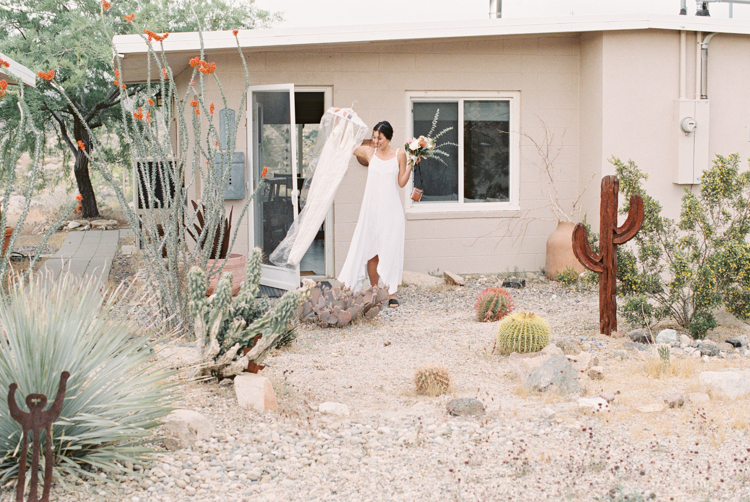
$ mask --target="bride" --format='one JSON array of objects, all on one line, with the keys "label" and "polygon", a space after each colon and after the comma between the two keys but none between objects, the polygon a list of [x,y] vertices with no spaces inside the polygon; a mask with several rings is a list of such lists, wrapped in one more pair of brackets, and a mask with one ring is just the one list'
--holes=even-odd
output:
[{"label": "bride", "polygon": [[363,165],[368,165],[368,175],[358,220],[346,259],[338,279],[355,291],[362,290],[365,280],[369,279],[370,285],[375,289],[381,282],[388,287],[389,299],[388,306],[392,308],[400,306],[395,294],[402,280],[404,253],[405,217],[398,189],[406,185],[410,177],[412,168],[407,165],[406,152],[392,146],[393,128],[387,121],[376,123],[371,140],[365,140],[353,153]]}]

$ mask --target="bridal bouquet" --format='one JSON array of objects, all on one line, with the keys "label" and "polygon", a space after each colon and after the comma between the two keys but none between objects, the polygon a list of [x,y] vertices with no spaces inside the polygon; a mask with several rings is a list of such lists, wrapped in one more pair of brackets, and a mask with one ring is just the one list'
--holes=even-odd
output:
[{"label": "bridal bouquet", "polygon": [[422,135],[407,142],[404,146],[409,165],[413,167],[423,158],[433,157],[445,165],[447,163],[439,156],[449,157],[448,153],[440,148],[449,145],[454,146],[458,146],[456,143],[448,142],[437,144],[437,139],[454,128],[450,127],[444,129],[434,137],[432,135],[436,128],[439,115],[439,110],[438,108],[432,122],[432,127],[426,136]]}]

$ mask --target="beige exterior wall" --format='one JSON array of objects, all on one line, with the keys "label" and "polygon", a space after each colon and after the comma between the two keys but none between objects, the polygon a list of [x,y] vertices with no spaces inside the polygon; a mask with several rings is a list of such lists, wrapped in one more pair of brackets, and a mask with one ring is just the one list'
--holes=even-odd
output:
[{"label": "beige exterior wall", "polygon": [[[561,203],[569,206],[577,195],[579,68],[579,44],[577,35],[537,37],[477,39],[464,41],[363,44],[316,49],[294,49],[246,54],[250,73],[250,84],[293,83],[297,86],[332,86],[334,106],[349,107],[356,101],[354,109],[369,126],[386,119],[394,126],[394,145],[406,140],[408,91],[520,91],[520,131],[539,142],[544,136],[542,120],[555,136],[555,141],[562,149],[556,163],[560,182],[557,188]],[[536,270],[543,266],[546,238],[556,225],[542,182],[541,160],[529,139],[522,136],[520,154],[520,211],[500,211],[406,216],[405,269],[424,272],[437,269],[468,273],[489,273],[517,269]],[[334,203],[334,255],[336,274],[343,264],[358,216],[367,172],[353,160]],[[224,90],[230,98],[230,106],[236,107],[244,81],[238,56],[230,54],[210,56],[206,59],[216,62]],[[243,229],[234,249],[246,249],[248,245],[247,223],[243,222]],[[246,149],[246,134],[243,120],[237,143],[237,150]],[[209,86],[207,100],[220,103],[218,93]]]}]

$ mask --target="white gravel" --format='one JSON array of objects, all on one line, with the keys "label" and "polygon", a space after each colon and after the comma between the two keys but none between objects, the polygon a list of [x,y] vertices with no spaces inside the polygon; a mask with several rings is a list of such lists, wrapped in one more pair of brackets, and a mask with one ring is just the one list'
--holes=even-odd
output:
[{"label": "white gravel", "polygon": [[[533,311],[547,319],[553,328],[552,342],[573,342],[590,352],[605,371],[605,381],[583,381],[584,395],[620,390],[609,414],[590,416],[578,411],[577,396],[532,395],[523,390],[505,358],[492,354],[496,325],[473,321],[473,304],[480,289],[497,284],[497,278],[469,279],[466,287],[401,288],[401,308],[383,313],[374,320],[339,329],[302,326],[297,341],[288,349],[273,353],[261,375],[271,378],[279,403],[279,413],[260,414],[239,409],[231,385],[214,383],[185,383],[180,407],[199,411],[216,425],[213,439],[176,452],[161,451],[152,465],[137,466],[142,477],[117,478],[111,486],[100,482],[63,488],[57,484],[51,499],[57,501],[301,501],[410,501],[577,500],[750,500],[750,407],[746,401],[711,400],[708,405],[687,404],[682,408],[647,414],[636,411],[638,406],[656,402],[664,391],[698,392],[697,373],[702,370],[750,366],[750,358],[736,353],[704,363],[684,355],[696,367],[682,375],[661,379],[647,378],[638,352],[623,348],[622,341],[598,335],[597,291],[577,292],[544,282],[531,282],[524,290],[512,290],[517,310]],[[422,364],[440,364],[447,368],[452,378],[452,395],[428,398],[414,394],[413,373]],[[474,397],[484,402],[487,412],[483,417],[451,417],[444,408],[451,397]],[[314,410],[326,400],[348,405],[350,417],[323,415]]]}]

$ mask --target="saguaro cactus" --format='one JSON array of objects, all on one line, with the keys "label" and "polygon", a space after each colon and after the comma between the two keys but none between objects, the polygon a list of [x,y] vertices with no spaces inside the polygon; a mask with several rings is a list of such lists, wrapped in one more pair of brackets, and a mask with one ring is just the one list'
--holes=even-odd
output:
[{"label": "saguaro cactus", "polygon": [[575,226],[572,238],[573,250],[576,257],[585,267],[599,274],[599,293],[600,333],[608,335],[617,330],[616,309],[616,291],[617,259],[615,245],[623,244],[635,236],[640,229],[643,221],[644,213],[643,199],[638,195],[631,196],[628,215],[626,220],[621,226],[617,227],[617,217],[619,182],[617,177],[613,175],[603,177],[601,184],[600,226],[599,253],[594,253],[588,242],[586,228],[580,223]]}]

